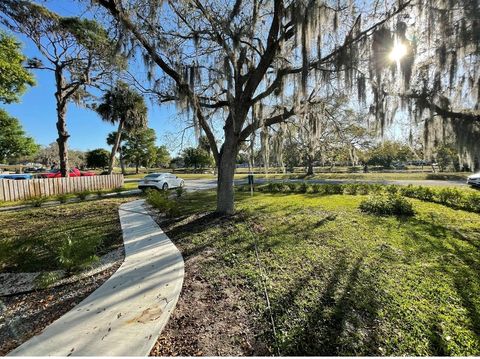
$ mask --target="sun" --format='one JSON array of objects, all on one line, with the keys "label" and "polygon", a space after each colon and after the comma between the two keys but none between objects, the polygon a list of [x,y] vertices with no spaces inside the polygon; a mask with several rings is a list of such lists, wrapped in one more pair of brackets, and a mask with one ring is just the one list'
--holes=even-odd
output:
[{"label": "sun", "polygon": [[400,42],[401,41],[396,41],[392,50],[389,54],[389,59],[392,61],[398,62],[399,61],[406,55],[408,51],[406,45]]}]

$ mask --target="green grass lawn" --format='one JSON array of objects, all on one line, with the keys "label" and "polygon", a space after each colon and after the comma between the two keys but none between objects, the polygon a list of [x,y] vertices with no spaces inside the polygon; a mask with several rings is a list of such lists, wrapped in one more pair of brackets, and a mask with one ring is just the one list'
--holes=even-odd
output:
[{"label": "green grass lawn", "polygon": [[135,198],[113,198],[66,204],[45,208],[35,208],[18,211],[0,213],[0,272],[10,271],[21,272],[67,269],[78,269],[88,264],[98,256],[122,245],[121,229],[118,216],[118,207],[120,203],[130,201]]},{"label": "green grass lawn", "polygon": [[[244,193],[237,193],[237,215],[226,218],[211,217],[215,197],[213,192],[190,194],[179,203],[185,216],[166,223],[168,233],[181,249],[188,267],[188,259],[200,253],[213,253],[214,259],[203,263],[200,275],[214,285],[226,284],[242,295],[242,303],[255,319],[257,334],[269,345],[272,353],[287,355],[480,355],[480,215],[412,199],[417,214],[412,218],[380,217],[361,213],[357,207],[365,196],[334,195],[326,196],[299,194],[256,194],[252,198]],[[260,267],[262,268],[271,305],[271,311],[266,307]],[[260,268],[255,253],[255,242],[258,249]],[[275,326],[274,336],[270,313]]]}]

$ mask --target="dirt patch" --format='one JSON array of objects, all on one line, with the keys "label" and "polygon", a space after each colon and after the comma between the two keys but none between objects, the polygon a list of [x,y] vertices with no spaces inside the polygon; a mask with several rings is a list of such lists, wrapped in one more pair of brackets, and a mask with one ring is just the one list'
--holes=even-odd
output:
[{"label": "dirt patch", "polygon": [[51,323],[63,315],[89,295],[109,278],[116,271],[124,260],[119,260],[111,267],[104,271],[90,277],[82,279],[76,282],[53,288],[35,291],[30,293],[0,297],[0,355],[3,356],[23,343],[32,337],[38,334]]},{"label": "dirt patch", "polygon": [[[150,356],[238,356],[267,355],[271,354],[263,343],[257,338],[258,326],[252,313],[250,313],[246,304],[243,291],[226,278],[218,277],[213,281],[202,275],[203,268],[210,262],[215,260],[215,250],[210,247],[203,247],[192,250],[187,244],[188,238],[181,239],[184,230],[195,231],[207,223],[212,226],[212,217],[206,214],[189,217],[175,223],[159,221],[161,225],[183,254],[185,261],[185,275],[182,293],[169,321],[151,352]],[[216,218],[214,226],[222,224],[226,219]],[[205,217],[209,217],[209,221],[205,221]]]}]

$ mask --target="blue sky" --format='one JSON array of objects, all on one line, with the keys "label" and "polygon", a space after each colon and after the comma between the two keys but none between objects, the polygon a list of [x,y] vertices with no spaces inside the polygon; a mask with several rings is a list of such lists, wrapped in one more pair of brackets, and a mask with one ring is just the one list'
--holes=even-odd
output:
[{"label": "blue sky", "polygon": [[[35,139],[38,144],[47,145],[55,141],[58,136],[55,125],[56,121],[56,104],[54,96],[55,86],[53,72],[46,70],[38,70],[34,72],[37,85],[27,90],[19,103],[7,105],[1,105],[9,114],[19,119],[27,133]],[[67,127],[70,134],[69,147],[73,149],[86,150],[97,148],[108,148],[105,141],[107,134],[117,128],[103,122],[95,112],[86,108],[81,108],[72,103],[68,106],[67,119]],[[176,116],[175,104],[158,106],[147,99],[147,105],[149,109],[149,126],[155,130],[157,135],[157,145],[166,144],[173,152],[177,144],[172,143],[172,135],[182,130],[184,125]],[[77,2],[67,2],[55,0],[45,1],[48,8],[65,16],[71,16],[80,13]],[[23,52],[28,57],[35,57],[43,58],[34,45],[27,37],[17,34],[12,34],[24,44]]]}]

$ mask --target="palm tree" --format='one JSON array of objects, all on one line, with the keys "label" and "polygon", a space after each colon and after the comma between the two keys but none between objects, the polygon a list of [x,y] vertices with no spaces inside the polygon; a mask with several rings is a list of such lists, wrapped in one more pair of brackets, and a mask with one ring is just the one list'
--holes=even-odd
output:
[{"label": "palm tree", "polygon": [[129,88],[127,84],[119,81],[115,87],[105,93],[102,98],[102,103],[97,106],[96,111],[104,121],[114,124],[118,122],[118,128],[116,132],[111,154],[108,173],[112,174],[114,160],[121,141],[121,136],[123,132],[129,132],[135,129],[147,127],[147,108],[143,98],[140,94]]},{"label": "palm tree", "polygon": [[[125,139],[126,135],[123,131],[120,137],[119,143],[117,151],[119,155],[119,160],[121,169],[121,173],[125,175],[124,157],[122,151],[122,143]],[[108,134],[106,140],[107,145],[113,147],[116,142],[117,136],[118,131],[113,131]]]}]

